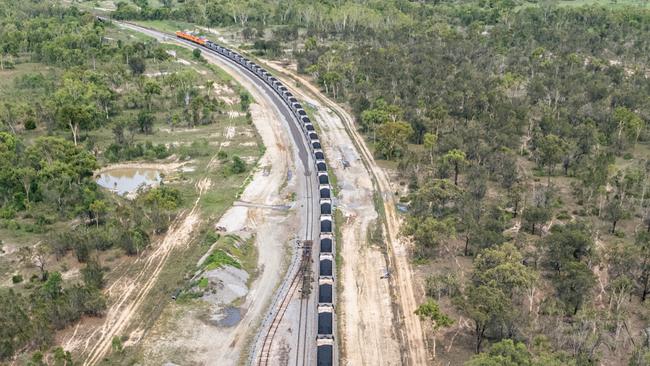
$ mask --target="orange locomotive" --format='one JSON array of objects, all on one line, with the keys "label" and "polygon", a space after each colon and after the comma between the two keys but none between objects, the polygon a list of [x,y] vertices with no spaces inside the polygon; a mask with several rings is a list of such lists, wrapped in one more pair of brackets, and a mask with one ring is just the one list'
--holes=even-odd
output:
[{"label": "orange locomotive", "polygon": [[192,41],[193,42],[201,45],[205,45],[206,41],[206,39],[204,38],[195,36],[181,31],[177,31],[176,34],[179,38],[181,38]]}]

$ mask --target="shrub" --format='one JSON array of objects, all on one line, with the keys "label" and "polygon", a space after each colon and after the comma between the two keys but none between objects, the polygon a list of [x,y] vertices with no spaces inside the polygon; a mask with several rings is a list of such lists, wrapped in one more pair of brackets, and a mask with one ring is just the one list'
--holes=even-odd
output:
[{"label": "shrub", "polygon": [[2,207],[4,208],[0,209],[0,218],[5,219],[11,219],[15,218],[16,214],[16,210],[14,208],[10,207]]},{"label": "shrub", "polygon": [[216,269],[228,265],[237,268],[241,269],[240,263],[229,254],[219,248],[209,255],[206,261],[205,265],[205,269],[208,270]]},{"label": "shrub", "polygon": [[53,224],[56,220],[56,219],[49,215],[48,215],[41,213],[36,213],[34,217],[37,225],[42,225],[40,226]]},{"label": "shrub", "polygon": [[205,246],[211,245],[220,239],[221,235],[211,230],[210,230],[205,233],[205,235],[203,241],[203,245],[207,245]]},{"label": "shrub", "polygon": [[4,227],[9,230],[19,230],[21,226],[20,225],[17,221],[13,220],[8,220],[7,222],[6,220]]},{"label": "shrub", "polygon": [[21,283],[23,280],[23,279],[22,275],[18,274],[16,274],[12,276],[12,283],[15,284]]},{"label": "shrub", "polygon": [[565,211],[562,211],[556,215],[556,219],[561,220],[565,220],[570,219],[570,215]]},{"label": "shrub", "polygon": [[87,262],[90,258],[90,249],[87,243],[83,242],[78,242],[73,245],[73,246],[77,260],[81,263],[83,263]]},{"label": "shrub", "polygon": [[27,130],[32,130],[36,129],[37,125],[35,120],[31,118],[29,118],[24,124],[24,128]]},{"label": "shrub", "polygon": [[231,163],[230,168],[230,172],[234,174],[239,174],[245,172],[247,168],[246,163],[238,156],[234,156]]},{"label": "shrub", "polygon": [[195,48],[192,52],[192,54],[193,58],[197,60],[201,60],[202,59],[201,54],[201,50],[199,48]]},{"label": "shrub", "polygon": [[125,160],[131,160],[144,157],[148,160],[163,159],[167,157],[171,154],[168,148],[163,144],[154,144],[149,141],[145,143],[140,143],[132,145],[124,145],[113,143],[107,148],[104,154],[106,159],[111,162],[115,162]]},{"label": "shrub", "polygon": [[252,98],[251,97],[247,92],[243,91],[241,92],[240,93],[240,106],[242,111],[248,111],[249,107],[252,102]]}]

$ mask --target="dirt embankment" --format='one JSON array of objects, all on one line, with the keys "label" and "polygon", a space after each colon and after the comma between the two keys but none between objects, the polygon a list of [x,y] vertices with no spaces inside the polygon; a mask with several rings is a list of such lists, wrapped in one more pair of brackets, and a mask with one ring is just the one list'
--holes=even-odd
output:
[{"label": "dirt embankment", "polygon": [[[206,54],[208,60],[226,69],[257,101],[251,107],[252,120],[266,147],[266,151],[259,162],[259,167],[239,200],[252,204],[232,206],[214,226],[226,229],[226,233],[240,233],[255,234],[255,244],[259,252],[257,277],[250,285],[248,293],[238,306],[241,311],[241,320],[233,326],[220,326],[206,320],[206,313],[211,314],[220,309],[212,305],[204,304],[199,307],[171,305],[144,341],[143,352],[147,364],[157,365],[167,362],[198,364],[234,365],[246,357],[248,346],[270,301],[285,268],[286,245],[292,238],[297,220],[295,211],[272,210],[264,206],[284,204],[287,193],[297,189],[296,178],[299,174],[288,174],[295,169],[294,157],[288,135],[276,110],[262,93],[248,80],[216,58]],[[287,181],[289,175],[295,177]]]},{"label": "dirt embankment", "polygon": [[[423,330],[419,319],[414,313],[423,289],[416,287],[409,259],[409,244],[399,237],[400,219],[397,215],[392,187],[387,173],[377,166],[370,151],[356,129],[353,118],[347,111],[322,94],[318,88],[283,65],[275,62],[267,63],[290,77],[283,78],[289,86],[299,81],[305,91],[292,89],[299,95],[317,108],[319,122],[329,158],[344,158],[352,164],[350,168],[342,170],[340,162],[334,164],[336,175],[342,185],[339,199],[346,221],[342,229],[344,241],[343,246],[343,300],[341,309],[343,345],[342,354],[344,364],[351,365],[427,364],[429,359]],[[368,218],[376,214],[374,208],[366,203],[372,202],[372,193],[375,189],[381,194],[386,218],[385,233],[388,254],[386,259],[378,248],[369,247],[367,243]],[[386,269],[391,270],[390,280],[379,280]],[[389,311],[392,303],[397,305],[397,313]],[[353,202],[347,201],[350,196],[355,198]],[[372,185],[373,178],[376,185]]]},{"label": "dirt embankment", "polygon": [[[241,307],[244,311],[241,320],[236,326],[228,328],[218,328],[204,322],[204,309],[187,309],[173,305],[166,309],[158,322],[151,330],[133,329],[144,303],[170,256],[176,249],[189,244],[192,234],[201,221],[199,200],[212,184],[204,179],[197,184],[197,189],[200,193],[192,209],[182,213],[170,228],[165,238],[154,244],[151,252],[138,258],[133,266],[125,269],[106,291],[110,303],[105,317],[97,321],[80,323],[70,334],[66,334],[60,342],[66,350],[70,350],[84,358],[83,365],[97,364],[110,351],[112,340],[117,336],[128,335],[128,344],[141,344],[144,364],[158,365],[170,361],[184,364],[235,364],[241,358],[251,333],[255,331],[259,319],[270,299],[282,271],[285,249],[290,233],[294,231],[289,228],[295,220],[287,220],[287,214],[275,211],[271,216],[262,208],[236,206],[228,211],[215,226],[222,226],[233,231],[243,230],[255,232],[259,252],[258,275]],[[267,149],[259,164],[263,169],[257,170],[241,197],[244,201],[265,204],[279,204],[282,192],[295,189],[292,181],[286,182],[289,169],[293,169],[293,155],[289,148],[288,137],[275,108],[249,82],[234,71],[228,71],[250,92],[258,103],[251,105],[252,119]],[[207,56],[208,61],[224,66],[218,59]],[[165,314],[173,317],[172,322],[165,322]]]}]

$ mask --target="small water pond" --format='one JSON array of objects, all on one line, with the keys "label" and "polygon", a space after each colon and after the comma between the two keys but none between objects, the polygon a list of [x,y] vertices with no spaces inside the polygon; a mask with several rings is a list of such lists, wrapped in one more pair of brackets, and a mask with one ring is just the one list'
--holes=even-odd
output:
[{"label": "small water pond", "polygon": [[162,178],[161,173],[159,170],[147,168],[119,168],[103,172],[96,179],[97,183],[101,186],[111,190],[120,195],[130,194],[137,191],[140,186],[148,186],[158,184]]},{"label": "small water pond", "polygon": [[240,308],[229,306],[223,310],[223,318],[219,321],[219,325],[226,327],[231,327],[237,325],[241,319],[242,315]]}]

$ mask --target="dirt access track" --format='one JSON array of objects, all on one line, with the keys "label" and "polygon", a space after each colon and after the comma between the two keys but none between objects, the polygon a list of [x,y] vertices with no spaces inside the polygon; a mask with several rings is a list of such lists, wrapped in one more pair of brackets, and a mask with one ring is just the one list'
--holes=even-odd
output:
[{"label": "dirt access track", "polygon": [[[258,265],[258,278],[253,282],[243,305],[246,310],[237,326],[228,328],[219,328],[205,324],[197,317],[187,313],[181,315],[173,326],[176,334],[160,334],[156,324],[151,332],[136,328],[139,311],[168,259],[175,249],[189,244],[193,232],[201,221],[198,203],[203,192],[210,188],[210,181],[205,179],[196,184],[200,194],[192,209],[181,214],[162,241],[154,245],[154,251],[135,260],[140,266],[136,274],[123,275],[116,279],[107,290],[110,306],[100,324],[77,326],[71,335],[61,341],[65,349],[72,350],[84,357],[84,365],[97,364],[109,353],[114,336],[129,335],[129,344],[143,343],[144,364],[164,364],[168,354],[156,352],[161,349],[182,354],[185,359],[193,364],[236,364],[241,359],[252,333],[256,330],[259,319],[268,304],[281,277],[286,249],[284,245],[293,231],[286,226],[299,225],[295,211],[281,214],[270,214],[262,208],[236,206],[227,211],[216,226],[224,226],[228,231],[251,230],[256,234],[256,244],[260,253]],[[264,169],[258,169],[240,199],[263,206],[280,203],[283,194],[301,185],[293,183],[296,179],[287,183],[288,170],[293,169],[301,170],[294,164],[297,152],[290,149],[291,143],[277,108],[248,80],[217,57],[206,55],[207,60],[223,68],[247,89],[256,101],[251,107],[252,119],[267,148],[259,163]],[[140,31],[138,27],[128,27],[133,30]],[[299,177],[301,173],[297,172],[292,176]]]},{"label": "dirt access track", "polygon": [[210,186],[210,180],[203,179],[196,184],[200,194],[189,212],[183,212],[170,228],[167,235],[159,242],[154,244],[153,250],[145,255],[140,255],[132,265],[139,270],[134,274],[124,268],[116,268],[115,273],[124,273],[114,280],[105,292],[109,300],[109,306],[101,324],[94,326],[84,323],[78,323],[72,335],[63,340],[62,344],[63,348],[85,356],[84,365],[99,363],[109,350],[114,337],[123,335],[156,282],[159,275],[172,252],[183,245],[188,245],[193,231],[200,221],[198,205],[201,196]]},{"label": "dirt access track", "polygon": [[[309,81],[278,63],[266,61],[266,65],[276,70],[276,74],[289,87],[299,82],[302,88],[292,87],[292,92],[315,108],[317,112],[315,116],[321,129],[320,135],[339,184],[338,205],[345,218],[341,230],[343,240],[341,255],[343,259],[342,288],[338,290],[341,300],[338,316],[342,339],[341,346],[342,365],[425,365],[430,363],[421,321],[414,313],[418,305],[414,280],[409,257],[409,244],[399,237],[400,220],[397,214],[392,187],[385,171],[378,167],[364,140],[358,133],[352,117],[347,111],[325,96]],[[373,191],[378,191],[382,195],[386,222],[384,227],[388,255],[383,255],[381,248],[368,244],[367,233],[369,226],[377,215],[373,202]],[[380,279],[387,269],[392,274],[388,279]],[[349,162],[350,167],[344,168],[342,160]]]},{"label": "dirt access track", "polygon": [[[297,216],[299,210],[280,211],[264,208],[283,203],[289,191],[298,191],[299,198],[302,184],[297,184],[297,177],[304,176],[291,148],[292,144],[282,118],[277,110],[263,93],[236,69],[223,60],[206,52],[204,58],[224,69],[252,95],[256,102],[251,109],[251,115],[256,128],[262,137],[266,150],[259,163],[260,167],[240,198],[240,202],[246,202],[232,207],[225,213],[215,226],[225,228],[227,234],[248,231],[255,234],[255,244],[258,249],[258,277],[253,281],[243,302],[238,308],[244,309],[240,321],[232,327],[223,327],[205,322],[201,315],[190,309],[176,307],[176,313],[165,317],[170,319],[154,326],[149,337],[145,338],[143,348],[145,364],[160,365],[172,359],[181,364],[222,365],[236,365],[246,358],[249,344],[256,331],[286,268],[287,246],[301,221]],[[294,178],[286,182],[290,170]]]}]

